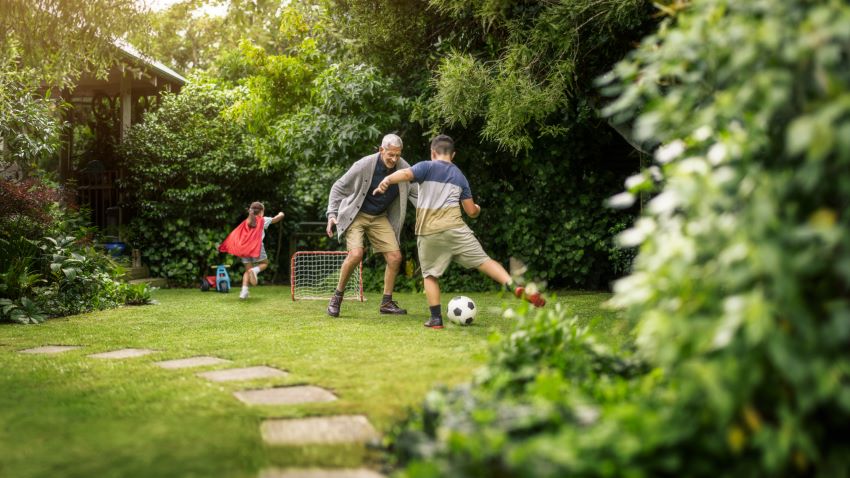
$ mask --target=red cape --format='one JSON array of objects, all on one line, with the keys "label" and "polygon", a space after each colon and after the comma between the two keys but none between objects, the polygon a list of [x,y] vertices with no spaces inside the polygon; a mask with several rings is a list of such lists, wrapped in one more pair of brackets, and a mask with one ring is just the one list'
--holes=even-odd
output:
[{"label": "red cape", "polygon": [[259,257],[262,244],[264,225],[264,220],[262,216],[256,216],[256,227],[251,228],[248,224],[248,219],[245,220],[231,232],[219,247],[219,251],[231,254],[240,257]]}]

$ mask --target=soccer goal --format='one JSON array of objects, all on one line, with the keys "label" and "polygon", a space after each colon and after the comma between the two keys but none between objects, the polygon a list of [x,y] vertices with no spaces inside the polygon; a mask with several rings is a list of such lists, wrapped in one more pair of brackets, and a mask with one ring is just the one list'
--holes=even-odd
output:
[{"label": "soccer goal", "polygon": [[[301,251],[295,253],[291,259],[291,295],[293,301],[300,299],[329,299],[335,290],[339,280],[341,266],[348,253],[340,251],[331,252],[325,251]],[[362,282],[362,260],[352,273],[345,290],[346,297],[358,297],[360,301],[364,301]]]}]

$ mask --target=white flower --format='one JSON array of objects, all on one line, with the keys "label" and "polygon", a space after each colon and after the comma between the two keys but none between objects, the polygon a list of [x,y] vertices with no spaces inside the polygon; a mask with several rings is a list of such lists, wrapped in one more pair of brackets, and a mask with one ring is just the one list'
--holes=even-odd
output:
[{"label": "white flower", "polygon": [[624,247],[634,247],[639,245],[651,234],[655,231],[655,223],[652,219],[646,218],[641,218],[637,220],[632,228],[625,230],[619,234],[617,238],[620,245]]},{"label": "white flower", "polygon": [[662,164],[666,164],[679,156],[685,151],[685,143],[681,140],[676,140],[668,144],[659,147],[655,154],[655,157],[658,162]]},{"label": "white flower", "polygon": [[624,209],[630,207],[634,204],[635,199],[634,195],[628,192],[623,192],[608,199],[607,203],[609,207],[617,209]]},{"label": "white flower", "polygon": [[709,168],[704,159],[700,157],[689,157],[678,163],[680,173],[691,174],[703,175],[709,172]]},{"label": "white flower", "polygon": [[711,137],[713,133],[711,127],[705,125],[695,130],[692,137],[698,141],[704,141]]},{"label": "white flower", "polygon": [[649,202],[648,207],[649,211],[659,215],[672,213],[678,204],[678,200],[675,193],[668,191],[664,191]]},{"label": "white flower", "polygon": [[710,162],[714,165],[718,165],[726,159],[728,155],[728,151],[725,145],[721,143],[716,143],[710,148],[707,156]]},{"label": "white flower", "polygon": [[640,186],[644,184],[648,179],[642,174],[636,174],[627,178],[625,182],[625,187],[629,190]]},{"label": "white flower", "polygon": [[586,405],[578,405],[575,409],[575,416],[578,423],[582,425],[587,426],[592,424],[598,420],[600,413],[598,409],[594,407]]},{"label": "white flower", "polygon": [[643,232],[635,228],[631,228],[623,231],[617,236],[617,240],[620,246],[625,247],[635,247],[641,244],[645,240],[646,236]]}]

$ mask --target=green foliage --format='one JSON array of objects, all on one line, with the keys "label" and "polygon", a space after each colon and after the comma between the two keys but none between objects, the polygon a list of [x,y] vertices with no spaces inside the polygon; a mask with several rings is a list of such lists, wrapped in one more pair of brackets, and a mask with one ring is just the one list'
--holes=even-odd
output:
[{"label": "green foliage", "polygon": [[[605,210],[603,201],[621,189],[623,179],[639,169],[639,157],[596,114],[599,93],[592,89],[592,79],[612,66],[652,23],[647,1],[603,2],[576,0],[538,4],[519,2],[434,2],[380,2],[381,16],[374,15],[375,2],[337,1],[330,14],[338,31],[354,39],[353,54],[370,64],[379,65],[386,76],[399,78],[400,90],[409,97],[402,129],[406,134],[405,156],[412,164],[427,157],[427,142],[414,139],[444,132],[454,137],[459,151],[456,162],[470,180],[474,197],[483,205],[483,218],[469,223],[483,241],[486,251],[501,262],[516,256],[529,264],[529,274],[556,287],[606,288],[612,279],[629,270],[631,255],[617,250],[612,237],[633,221],[633,213]],[[415,248],[404,250],[415,257]]]},{"label": "green foliage", "polygon": [[46,317],[39,307],[30,299],[26,297],[22,297],[17,301],[13,301],[9,299],[4,299],[0,298],[0,321],[9,321],[21,324],[37,324],[44,321]]},{"label": "green foliage", "polygon": [[489,364],[477,374],[473,383],[451,389],[439,388],[428,393],[421,409],[396,428],[391,439],[395,456],[407,465],[401,476],[421,477],[436,476],[515,476],[556,477],[579,471],[589,475],[605,475],[610,464],[607,457],[583,455],[576,449],[579,443],[601,443],[615,449],[620,443],[613,436],[615,430],[592,431],[602,413],[615,412],[608,408],[638,392],[642,383],[636,377],[644,377],[645,368],[628,350],[620,350],[597,338],[585,321],[572,316],[565,307],[559,304],[539,312],[507,310],[504,315],[518,319],[514,332],[492,336]]},{"label": "green foliage", "polygon": [[47,267],[45,273],[48,284],[34,289],[34,302],[50,316],[63,316],[115,307],[124,303],[123,286],[117,281],[118,271],[110,258],[90,247],[81,247],[72,236],[54,238],[48,237],[40,244]]},{"label": "green foliage", "polygon": [[36,80],[60,87],[70,86],[84,70],[100,77],[106,76],[115,59],[117,50],[112,42],[132,30],[145,31],[143,19],[138,2],[129,0],[5,0],[0,3],[0,29],[4,34],[0,39],[0,56],[9,51],[8,46],[12,44],[18,45],[21,53],[16,66],[23,71],[31,69],[36,73]]},{"label": "green foliage", "polygon": [[124,290],[124,304],[129,305],[144,305],[153,303],[152,294],[153,289],[147,284],[127,284]]},{"label": "green foliage", "polygon": [[131,129],[122,151],[129,172],[126,185],[135,193],[132,201],[135,211],[131,234],[135,246],[139,248],[155,276],[164,277],[177,284],[194,285],[199,275],[206,273],[207,265],[219,263],[217,246],[243,217],[244,210],[252,201],[263,200],[270,209],[287,193],[286,184],[279,184],[267,170],[263,170],[246,142],[245,129],[224,116],[228,108],[245,97],[246,91],[242,88],[227,89],[198,78],[183,89],[180,95],[164,95],[160,108],[148,114],[144,121]]},{"label": "green foliage", "polygon": [[435,93],[427,103],[427,115],[431,124],[467,124],[472,117],[482,119],[481,138],[513,153],[531,151],[539,137],[561,135],[570,127],[562,121],[562,112],[574,108],[570,104],[578,99],[584,108],[593,109],[583,98],[595,96],[588,88],[591,79],[606,70],[628,50],[630,41],[645,31],[649,22],[649,2],[642,0],[570,0],[539,5],[534,3],[481,0],[471,2],[454,0],[431,0],[430,5],[456,22],[475,21],[485,41],[483,45],[454,40],[462,53],[446,52],[435,71]]},{"label": "green foliage", "polygon": [[0,46],[0,145],[0,172],[13,163],[17,164],[25,175],[32,170],[39,160],[57,152],[61,122],[57,120],[57,109],[52,101],[37,94],[39,76],[37,70],[18,68],[23,56],[18,46],[12,42]]},{"label": "green foliage", "polygon": [[840,206],[850,201],[850,184],[845,177],[850,163],[850,75],[843,60],[850,56],[850,7],[844,2],[702,0],[661,6],[671,16],[601,83],[617,97],[607,111],[618,120],[633,121],[636,140],[664,144],[655,153],[656,164],[628,181],[629,192],[614,202],[623,204],[640,192],[655,191],[635,226],[619,235],[623,245],[640,247],[632,274],[617,282],[611,303],[636,325],[633,350],[613,352],[574,326],[558,308],[521,316],[516,333],[498,339],[487,368],[469,390],[431,393],[423,410],[396,436],[399,455],[407,464],[402,476],[848,476],[850,445],[843,431],[850,425],[849,350],[850,214]]}]

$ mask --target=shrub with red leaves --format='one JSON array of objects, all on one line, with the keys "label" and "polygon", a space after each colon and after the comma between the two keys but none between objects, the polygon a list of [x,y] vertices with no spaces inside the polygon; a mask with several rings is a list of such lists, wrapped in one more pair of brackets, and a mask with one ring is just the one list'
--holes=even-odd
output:
[{"label": "shrub with red leaves", "polygon": [[50,205],[60,200],[61,194],[58,190],[48,185],[35,177],[21,181],[15,181],[0,179],[0,220],[20,216],[43,222],[51,222],[49,211]]}]

